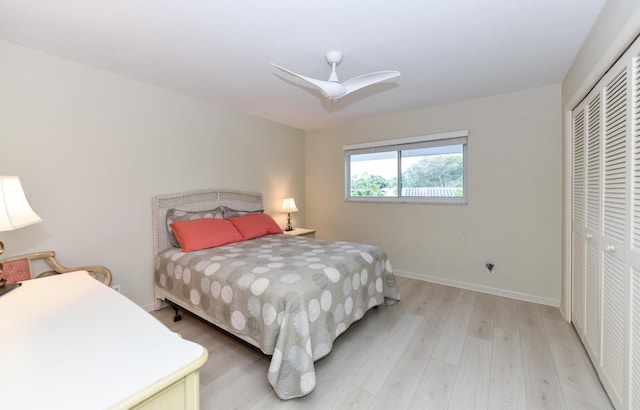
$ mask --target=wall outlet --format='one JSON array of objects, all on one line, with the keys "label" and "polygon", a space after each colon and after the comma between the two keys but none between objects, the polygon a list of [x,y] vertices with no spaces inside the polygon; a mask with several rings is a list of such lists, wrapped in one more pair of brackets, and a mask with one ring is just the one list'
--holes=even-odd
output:
[{"label": "wall outlet", "polygon": [[116,292],[121,293],[121,286],[120,284],[116,284],[111,286]]}]

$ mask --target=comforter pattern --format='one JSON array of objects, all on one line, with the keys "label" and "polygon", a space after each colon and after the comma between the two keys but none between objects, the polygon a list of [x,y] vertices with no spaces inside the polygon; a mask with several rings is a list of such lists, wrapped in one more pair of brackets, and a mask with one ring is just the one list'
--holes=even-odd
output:
[{"label": "comforter pattern", "polygon": [[314,361],[326,356],[332,349],[333,341],[353,323],[363,317],[367,310],[384,303],[391,304],[399,300],[394,274],[386,254],[381,248],[369,245],[344,242],[327,241],[281,234],[273,235],[201,251],[183,252],[178,248],[163,250],[156,258],[155,285],[172,293],[174,301],[187,309],[191,306],[205,313],[210,322],[256,345],[271,358],[267,379],[281,399],[288,399],[303,396],[311,392],[316,384]]}]

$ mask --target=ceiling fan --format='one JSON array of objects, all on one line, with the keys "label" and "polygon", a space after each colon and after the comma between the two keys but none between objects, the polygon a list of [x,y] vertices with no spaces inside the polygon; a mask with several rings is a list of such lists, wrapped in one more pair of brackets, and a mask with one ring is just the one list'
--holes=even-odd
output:
[{"label": "ceiling fan", "polygon": [[326,53],[326,59],[332,68],[328,81],[324,81],[302,76],[275,64],[270,63],[275,67],[307,82],[317,87],[333,102],[334,102],[348,94],[368,86],[399,76],[401,72],[395,71],[379,71],[361,75],[342,82],[339,82],[336,70],[337,65],[339,65],[343,58],[343,53],[339,51],[330,51]]}]

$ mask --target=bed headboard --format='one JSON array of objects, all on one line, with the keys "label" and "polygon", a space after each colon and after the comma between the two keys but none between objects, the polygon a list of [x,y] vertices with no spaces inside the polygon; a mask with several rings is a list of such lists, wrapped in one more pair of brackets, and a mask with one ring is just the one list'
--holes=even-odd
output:
[{"label": "bed headboard", "polygon": [[258,193],[224,189],[206,189],[200,190],[167,194],[155,195],[152,199],[153,235],[153,256],[155,257],[159,251],[171,247],[168,231],[166,225],[166,213],[168,209],[174,208],[186,211],[200,211],[211,210],[219,206],[226,206],[233,209],[247,211],[254,211],[263,210],[263,203],[262,194]]}]

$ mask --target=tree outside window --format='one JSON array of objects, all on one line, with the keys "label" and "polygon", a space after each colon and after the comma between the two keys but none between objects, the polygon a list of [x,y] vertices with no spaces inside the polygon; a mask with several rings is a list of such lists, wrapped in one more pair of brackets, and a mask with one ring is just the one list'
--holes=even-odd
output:
[{"label": "tree outside window", "polygon": [[347,200],[378,200],[396,202],[466,203],[465,188],[466,175],[465,170],[466,134],[464,139],[456,138],[451,141],[447,139],[406,144],[398,144],[388,148],[384,147],[351,152],[346,155],[347,180],[348,185]]}]

